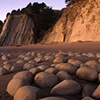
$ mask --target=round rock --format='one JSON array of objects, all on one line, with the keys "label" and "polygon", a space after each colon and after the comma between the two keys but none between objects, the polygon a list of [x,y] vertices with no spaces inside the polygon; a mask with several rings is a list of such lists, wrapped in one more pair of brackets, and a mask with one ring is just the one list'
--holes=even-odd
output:
[{"label": "round rock", "polygon": [[8,83],[7,88],[7,92],[12,96],[14,96],[18,89],[23,86],[28,85],[28,82],[24,79],[13,79]]},{"label": "round rock", "polygon": [[37,100],[37,94],[39,90],[39,88],[32,86],[24,86],[20,88],[19,88],[14,97],[14,100]]},{"label": "round rock", "polygon": [[30,84],[32,82],[33,78],[33,76],[31,72],[27,71],[20,71],[22,72],[17,72],[19,73],[15,74],[13,78],[16,79],[17,78],[21,78],[26,79]]},{"label": "round rock", "polygon": [[[60,96],[67,95],[72,95],[80,93],[81,89],[80,85],[78,85],[80,84],[73,80],[65,80],[61,82],[52,88],[51,93],[53,95],[62,95]],[[72,89],[72,87],[73,87],[73,88]]]},{"label": "round rock", "polygon": [[54,67],[57,69],[61,71],[65,71],[69,73],[70,74],[76,74],[77,68],[77,67],[71,64],[67,63],[61,63],[59,64],[58,64]]},{"label": "round rock", "polygon": [[41,72],[37,74],[34,79],[36,84],[40,87],[43,88],[45,88],[52,87],[58,83],[58,78],[53,74],[45,72]]},{"label": "round rock", "polygon": [[56,75],[59,79],[61,81],[68,79],[72,79],[70,75],[65,71],[59,71]]},{"label": "round rock", "polygon": [[42,71],[38,68],[33,68],[28,71],[31,72],[33,75],[34,76],[38,73]]},{"label": "round rock", "polygon": [[56,74],[58,71],[56,68],[49,68],[44,71],[46,72]]},{"label": "round rock", "polygon": [[82,79],[89,81],[95,81],[96,80],[98,76],[98,72],[97,71],[87,67],[82,67],[78,69],[76,73],[77,76]]}]

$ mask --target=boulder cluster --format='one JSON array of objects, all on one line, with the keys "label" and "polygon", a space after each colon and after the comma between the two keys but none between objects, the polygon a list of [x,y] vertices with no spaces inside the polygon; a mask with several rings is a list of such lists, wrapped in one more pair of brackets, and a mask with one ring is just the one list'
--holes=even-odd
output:
[{"label": "boulder cluster", "polygon": [[[7,91],[10,95],[14,97],[14,100],[27,100],[28,97],[28,100],[73,100],[67,97],[76,96],[77,99],[75,100],[99,100],[100,98],[100,84],[99,86],[100,78],[100,62],[99,57],[100,59],[100,53],[92,54],[94,53],[80,53],[66,52],[68,53],[59,50],[58,52],[54,53],[48,53],[43,51],[39,52],[29,52],[17,55],[16,57],[13,57],[13,54],[9,53],[4,53],[6,54],[1,53],[1,58],[3,67],[0,67],[0,75],[8,74],[12,72],[17,72],[10,81],[7,86]],[[84,57],[91,58],[91,60],[85,61],[80,60],[76,59],[72,59],[75,57],[75,58]]]}]

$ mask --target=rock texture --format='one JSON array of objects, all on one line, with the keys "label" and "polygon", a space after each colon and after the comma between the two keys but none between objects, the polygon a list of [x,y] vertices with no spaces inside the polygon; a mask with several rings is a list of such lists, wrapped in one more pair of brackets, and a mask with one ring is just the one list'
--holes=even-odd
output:
[{"label": "rock texture", "polygon": [[98,0],[77,0],[77,2],[68,6],[67,8],[63,10],[63,13],[61,17],[57,22],[53,28],[53,30],[48,33],[44,38],[44,42],[69,42],[86,41],[100,41],[100,33],[99,35],[100,31],[99,29],[100,23],[100,1]]},{"label": "rock texture", "polygon": [[33,33],[34,27],[34,23],[32,19],[28,15],[24,14],[20,15],[22,14],[18,15],[9,15],[6,20],[6,21],[3,26],[2,31],[0,35],[0,45],[17,45],[26,44],[30,44],[33,40],[34,42],[33,38],[34,32]]},{"label": "rock texture", "polygon": [[[25,9],[29,11],[26,13],[22,13],[20,12],[19,14],[13,13],[15,14],[9,14],[2,28],[2,31],[0,35],[0,45],[16,45],[27,44],[36,43],[41,41],[41,43],[53,43],[66,42],[70,42],[89,41],[100,41],[100,32],[99,28],[100,24],[100,1],[98,0],[77,0],[76,2],[69,5],[67,6],[69,7],[62,9],[64,10],[58,11],[54,10],[50,18],[49,14],[51,14],[51,11],[46,13],[44,13],[48,15],[44,15],[40,18],[46,18],[42,20],[33,13],[32,8],[34,6],[28,5]],[[0,29],[1,31],[1,27]],[[46,21],[43,21],[44,20]],[[50,21],[51,20],[53,21]],[[40,24],[41,23],[43,24]]]}]

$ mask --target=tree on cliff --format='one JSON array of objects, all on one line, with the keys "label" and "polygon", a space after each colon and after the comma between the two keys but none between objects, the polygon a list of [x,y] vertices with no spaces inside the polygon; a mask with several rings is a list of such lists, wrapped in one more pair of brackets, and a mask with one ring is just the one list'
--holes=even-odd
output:
[{"label": "tree on cliff", "polygon": [[77,1],[78,0],[65,0],[65,3],[68,5]]}]

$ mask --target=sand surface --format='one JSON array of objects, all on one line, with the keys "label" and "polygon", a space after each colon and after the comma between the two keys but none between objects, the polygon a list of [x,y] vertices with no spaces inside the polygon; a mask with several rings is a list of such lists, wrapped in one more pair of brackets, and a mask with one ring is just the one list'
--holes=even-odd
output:
[{"label": "sand surface", "polygon": [[[15,57],[20,54],[23,53],[25,53],[31,51],[37,51],[39,52],[44,51],[48,53],[51,52],[57,52],[59,50],[63,50],[61,51],[67,52],[71,51],[81,53],[92,53],[96,54],[94,53],[100,52],[100,42],[85,42],[83,43],[75,43],[59,44],[43,45],[38,44],[36,45],[28,45],[16,47],[14,46],[6,46],[2,47],[1,45],[0,49],[0,53],[12,53],[12,54],[14,59],[13,58],[12,62],[17,59],[15,58],[14,57]],[[6,87],[8,83],[16,72],[15,73],[5,74],[7,75],[0,76],[0,100],[13,100],[13,99],[6,91]],[[78,59],[84,62],[89,60],[92,59],[98,60],[97,58],[93,58],[81,57],[69,57],[66,59],[73,58]],[[2,68],[2,61],[1,61],[0,61],[0,65]],[[2,59],[0,57],[0,60]]]}]

